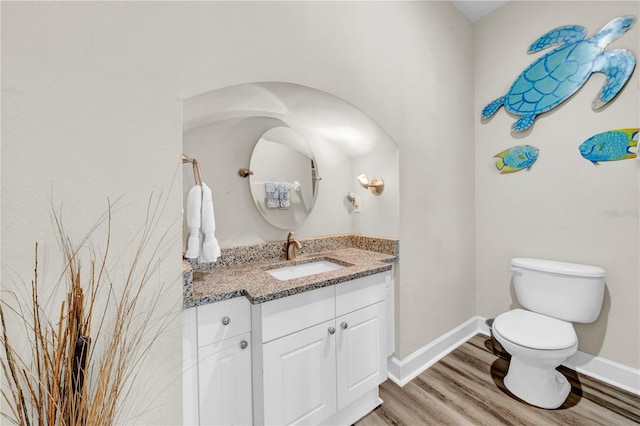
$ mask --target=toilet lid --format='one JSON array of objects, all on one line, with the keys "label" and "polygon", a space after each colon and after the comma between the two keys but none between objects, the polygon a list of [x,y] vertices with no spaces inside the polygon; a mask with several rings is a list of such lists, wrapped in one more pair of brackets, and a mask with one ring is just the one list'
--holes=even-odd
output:
[{"label": "toilet lid", "polygon": [[574,329],[571,323],[532,312],[521,309],[516,309],[500,315],[493,321],[493,329],[503,337],[508,340],[518,345],[530,348],[548,350],[569,348],[577,342],[577,337]]}]

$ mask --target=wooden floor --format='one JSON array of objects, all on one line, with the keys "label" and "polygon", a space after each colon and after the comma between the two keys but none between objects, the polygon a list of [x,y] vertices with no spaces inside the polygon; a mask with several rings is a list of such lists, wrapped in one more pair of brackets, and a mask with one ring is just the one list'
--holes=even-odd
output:
[{"label": "wooden floor", "polygon": [[492,353],[490,340],[486,336],[477,335],[442,359],[402,388],[388,380],[380,386],[380,396],[385,403],[355,424],[360,426],[401,425],[565,425],[585,426],[590,425],[640,425],[640,397],[562,367],[560,371],[568,378],[572,385],[572,390],[567,401],[557,410],[540,409],[522,402],[510,394],[502,382],[508,367],[508,361],[497,357]]}]

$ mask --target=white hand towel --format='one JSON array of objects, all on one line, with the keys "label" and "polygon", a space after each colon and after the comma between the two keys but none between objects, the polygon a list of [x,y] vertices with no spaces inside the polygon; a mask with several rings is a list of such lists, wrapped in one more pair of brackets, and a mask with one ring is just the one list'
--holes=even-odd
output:
[{"label": "white hand towel", "polygon": [[265,188],[266,208],[279,208],[280,206],[278,186],[278,182],[265,182]]},{"label": "white hand towel", "polygon": [[187,226],[189,230],[189,235],[185,257],[192,259],[199,257],[200,249],[201,207],[202,209],[202,190],[200,185],[196,185],[190,190],[187,198],[186,213]]},{"label": "white hand towel", "polygon": [[221,254],[220,246],[215,236],[215,219],[212,198],[212,191],[206,184],[202,183],[202,199],[201,230],[203,235],[202,248],[200,255],[200,261],[207,262],[213,262],[217,260]]},{"label": "white hand towel", "polygon": [[292,185],[285,183],[278,183],[278,189],[279,209],[287,209],[291,206],[290,200],[290,196],[289,187]]}]

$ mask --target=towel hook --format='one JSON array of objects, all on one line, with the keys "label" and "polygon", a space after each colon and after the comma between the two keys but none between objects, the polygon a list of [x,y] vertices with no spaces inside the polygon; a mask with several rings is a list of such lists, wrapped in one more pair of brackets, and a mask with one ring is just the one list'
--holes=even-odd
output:
[{"label": "towel hook", "polygon": [[183,164],[186,163],[191,163],[193,166],[194,179],[197,186],[202,184],[199,162],[195,159],[190,158],[184,154],[182,154],[182,160]]}]

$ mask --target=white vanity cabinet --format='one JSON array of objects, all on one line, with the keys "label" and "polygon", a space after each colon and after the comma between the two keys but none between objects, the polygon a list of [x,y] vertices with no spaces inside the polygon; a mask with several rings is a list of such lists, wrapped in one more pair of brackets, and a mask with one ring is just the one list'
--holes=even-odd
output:
[{"label": "white vanity cabinet", "polygon": [[248,344],[250,337],[250,333],[245,333],[228,339],[199,348],[198,358],[199,372],[199,411],[200,425],[250,425],[252,421],[251,378],[251,354]]},{"label": "white vanity cabinet", "polygon": [[187,404],[193,410],[197,410],[198,417],[191,416],[188,422],[203,425],[248,425],[252,423],[251,344],[251,335],[250,304],[246,298],[240,297],[232,299],[204,305],[189,309],[195,311],[196,330],[197,362],[197,378],[196,395],[189,395],[197,401],[197,408],[194,400]]},{"label": "white vanity cabinet", "polygon": [[385,285],[392,277],[392,271],[382,273],[252,306],[253,380],[254,402],[254,425],[269,424],[350,424],[381,403],[378,394],[378,385],[386,379],[387,337],[385,295]]},{"label": "white vanity cabinet", "polygon": [[[331,320],[264,344],[263,349],[263,382],[264,424],[275,425],[282,425],[303,422],[307,424],[318,424],[336,412],[336,371],[335,338],[329,335],[328,329],[334,326],[335,321]],[[259,419],[255,424],[262,424]]]},{"label": "white vanity cabinet", "polygon": [[351,404],[368,391],[375,388],[386,379],[387,375],[385,346],[386,336],[386,319],[384,302],[380,302],[340,317],[336,319],[337,337],[337,376],[338,410],[342,410]]}]

